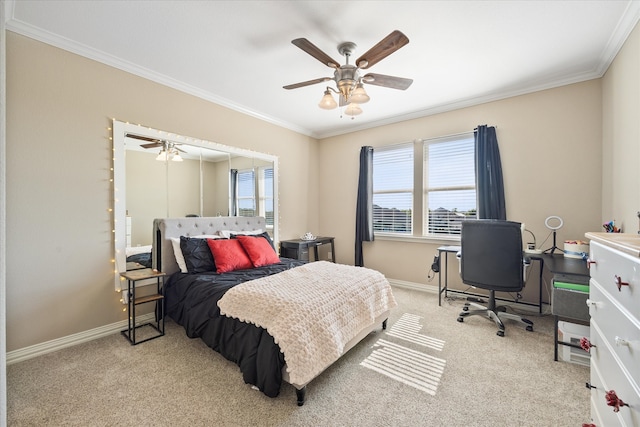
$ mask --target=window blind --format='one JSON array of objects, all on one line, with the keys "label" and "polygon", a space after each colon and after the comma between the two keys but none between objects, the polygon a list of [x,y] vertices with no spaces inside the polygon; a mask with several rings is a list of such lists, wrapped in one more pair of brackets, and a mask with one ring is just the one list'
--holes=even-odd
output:
[{"label": "window blind", "polygon": [[382,149],[375,149],[373,156],[373,225],[374,231],[406,234],[412,234],[414,157],[413,144],[408,143]]}]

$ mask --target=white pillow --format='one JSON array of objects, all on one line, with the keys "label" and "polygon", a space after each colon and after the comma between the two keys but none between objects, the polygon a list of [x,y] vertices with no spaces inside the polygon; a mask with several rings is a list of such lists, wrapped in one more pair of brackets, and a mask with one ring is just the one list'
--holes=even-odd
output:
[{"label": "white pillow", "polygon": [[[180,246],[180,238],[171,237],[173,238],[170,238],[173,248],[176,261],[182,273],[189,273],[187,268],[185,259]],[[216,239],[220,239],[221,237],[217,235],[199,235],[195,236],[189,236],[192,238],[203,238]]]},{"label": "white pillow", "polygon": [[180,238],[171,237],[170,239],[173,247],[174,254],[176,261],[179,266],[181,273],[188,273],[185,260],[180,246]]},{"label": "white pillow", "polygon": [[264,230],[259,229],[261,230],[243,231],[238,231],[224,230],[218,231],[219,236],[223,237],[228,239],[231,238],[231,234],[255,235],[263,234]]}]

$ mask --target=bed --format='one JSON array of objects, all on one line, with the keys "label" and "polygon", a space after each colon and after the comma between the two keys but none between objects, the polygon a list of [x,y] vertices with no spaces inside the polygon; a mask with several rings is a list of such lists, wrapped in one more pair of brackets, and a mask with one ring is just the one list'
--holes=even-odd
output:
[{"label": "bed", "polygon": [[[269,397],[277,397],[284,382],[295,386],[298,406],[304,405],[307,384],[375,329],[385,329],[390,310],[396,305],[389,283],[381,273],[366,268],[334,264],[327,261],[308,263],[302,261],[277,257],[273,243],[266,232],[265,220],[261,217],[160,218],[154,221],[154,237],[152,255],[153,267],[168,274],[164,285],[165,313],[184,328],[189,337],[202,339],[208,346],[239,366],[245,382],[254,386]],[[243,253],[252,264],[235,264],[236,250]]]}]

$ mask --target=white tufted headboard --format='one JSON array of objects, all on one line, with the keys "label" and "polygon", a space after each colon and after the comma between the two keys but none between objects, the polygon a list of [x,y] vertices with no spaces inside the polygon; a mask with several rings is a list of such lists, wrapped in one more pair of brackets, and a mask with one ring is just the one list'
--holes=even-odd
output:
[{"label": "white tufted headboard", "polygon": [[153,229],[153,240],[152,257],[153,267],[169,275],[179,270],[174,254],[170,238],[184,236],[191,237],[199,235],[212,235],[224,230],[243,232],[261,230],[266,232],[266,222],[264,217],[183,217],[181,218],[163,218],[154,220]]}]

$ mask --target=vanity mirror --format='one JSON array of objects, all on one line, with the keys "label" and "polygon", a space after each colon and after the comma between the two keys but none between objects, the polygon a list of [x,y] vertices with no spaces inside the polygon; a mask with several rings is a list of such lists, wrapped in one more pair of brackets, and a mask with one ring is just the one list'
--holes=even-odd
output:
[{"label": "vanity mirror", "polygon": [[264,216],[274,240],[278,241],[277,206],[277,157],[208,141],[113,120],[113,173],[114,203],[113,210],[115,257],[115,290],[120,290],[122,286],[119,273],[129,268],[140,268],[134,263],[127,263],[127,255],[133,256],[138,261],[143,262],[152,242],[152,219],[165,217],[206,216]]}]

